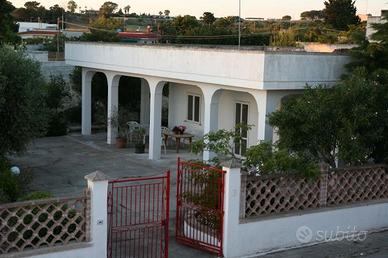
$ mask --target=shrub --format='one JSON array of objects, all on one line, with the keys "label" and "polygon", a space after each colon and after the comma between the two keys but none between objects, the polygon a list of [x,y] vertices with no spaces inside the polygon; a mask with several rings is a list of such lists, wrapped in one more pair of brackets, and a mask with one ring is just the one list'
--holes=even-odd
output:
[{"label": "shrub", "polygon": [[319,169],[316,163],[305,157],[295,153],[290,153],[284,149],[277,150],[272,144],[264,142],[264,143],[259,144],[251,147],[247,150],[246,157],[244,161],[244,166],[251,172],[262,175],[265,174],[286,174],[293,173],[301,175],[305,177],[315,177],[319,174]]},{"label": "shrub", "polygon": [[0,159],[0,203],[14,202],[19,200],[22,195],[25,194],[32,179],[31,174],[28,170],[23,171],[18,175],[14,175],[10,170],[10,166],[9,162],[5,159]]},{"label": "shrub", "polygon": [[34,192],[32,192],[27,194],[22,197],[21,198],[20,200],[26,201],[30,200],[34,200],[43,199],[52,198],[53,196],[50,192],[38,191]]}]

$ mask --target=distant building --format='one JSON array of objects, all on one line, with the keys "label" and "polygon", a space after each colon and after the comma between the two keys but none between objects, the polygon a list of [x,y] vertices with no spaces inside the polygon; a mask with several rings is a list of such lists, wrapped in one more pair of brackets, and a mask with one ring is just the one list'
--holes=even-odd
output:
[{"label": "distant building", "polygon": [[31,31],[48,30],[54,30],[54,31],[58,29],[57,24],[52,24],[37,22],[17,22],[18,26],[19,24],[19,28],[18,33]]},{"label": "distant building", "polygon": [[381,12],[381,16],[369,16],[367,20],[367,24],[366,37],[369,39],[367,40],[371,40],[371,37],[376,31],[373,29],[372,24],[381,23],[387,22],[383,19],[384,14],[388,13],[388,10],[382,10]]},{"label": "distant building", "polygon": [[265,19],[264,18],[256,17],[246,17],[248,18],[244,18],[248,21],[264,21]]}]

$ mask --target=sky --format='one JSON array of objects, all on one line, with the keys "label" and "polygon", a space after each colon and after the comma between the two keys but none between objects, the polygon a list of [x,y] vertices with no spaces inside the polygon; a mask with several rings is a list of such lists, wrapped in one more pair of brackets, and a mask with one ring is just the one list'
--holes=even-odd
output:
[{"label": "sky", "polygon": [[[130,12],[141,13],[147,13],[156,14],[166,9],[171,10],[171,16],[188,14],[200,17],[204,11],[208,11],[213,12],[217,17],[238,15],[238,0],[198,0],[194,1],[180,0],[109,0],[116,3],[121,7],[128,5],[132,6]],[[319,10],[324,8],[323,0],[241,0],[242,7],[241,12],[243,17],[280,18],[285,15],[291,15],[294,19],[298,19],[301,12],[308,10]],[[371,13],[373,15],[380,15],[380,9],[388,9],[388,0],[356,0],[356,4],[359,14]],[[105,0],[75,0],[77,4],[83,8],[93,9],[97,10]],[[66,0],[36,0],[47,8],[55,4],[65,7],[67,2]],[[17,7],[23,6],[25,1],[19,0],[9,0]]]}]

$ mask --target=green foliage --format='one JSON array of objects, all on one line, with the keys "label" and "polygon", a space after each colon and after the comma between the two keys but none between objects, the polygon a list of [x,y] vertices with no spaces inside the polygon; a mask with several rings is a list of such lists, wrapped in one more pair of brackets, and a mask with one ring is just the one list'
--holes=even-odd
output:
[{"label": "green foliage", "polygon": [[74,0],[69,0],[71,1],[68,1],[67,5],[67,9],[72,13],[74,13],[77,8],[78,5],[77,4]]},{"label": "green foliage", "polygon": [[20,38],[16,34],[18,26],[16,24],[11,14],[11,13],[15,8],[12,4],[12,3],[8,1],[3,0],[1,1],[0,2],[0,44],[6,43],[10,43],[15,44],[20,42]]},{"label": "green foliage", "polygon": [[[189,166],[191,172],[187,181],[193,185],[193,187],[182,194],[183,199],[188,203],[194,204],[194,205],[199,208],[195,210],[194,216],[197,221],[203,225],[205,225],[213,229],[219,229],[220,221],[221,223],[220,217],[217,211],[220,207],[219,190],[220,185],[220,181],[222,174],[211,167],[206,166],[206,168],[202,170],[204,164],[197,162],[189,163],[184,166]],[[194,190],[192,189],[202,189],[200,190]]]},{"label": "green foliage", "polygon": [[[377,30],[372,36],[372,39],[375,41],[370,42],[365,39],[360,41],[360,47],[356,48],[351,51],[352,58],[352,62],[348,66],[349,70],[353,71],[359,67],[363,67],[371,74],[375,71],[379,69],[388,69],[388,38],[387,34],[388,30],[388,22],[383,22],[385,23],[371,25]],[[388,20],[388,14],[386,14],[383,19]]]},{"label": "green foliage", "polygon": [[249,125],[239,124],[234,129],[230,130],[221,129],[216,131],[212,131],[205,135],[199,140],[195,141],[192,145],[192,149],[193,153],[198,154],[204,151],[209,151],[220,155],[211,162],[218,163],[220,159],[225,160],[236,159],[240,159],[235,155],[234,150],[235,143],[240,141],[243,134],[250,130],[252,126]]},{"label": "green foliage", "polygon": [[202,18],[201,16],[201,20],[202,20],[204,24],[209,25],[209,26],[215,22],[216,18],[215,18],[213,13],[209,12],[204,12]]},{"label": "green foliage", "polygon": [[23,196],[22,196],[20,200],[23,201],[35,200],[44,199],[52,198],[53,197],[52,193],[48,192],[40,191],[34,191],[36,192],[31,192]]},{"label": "green foliage", "polygon": [[327,89],[321,86],[314,88],[308,87],[302,95],[291,98],[284,102],[280,110],[269,115],[269,121],[271,125],[277,128],[280,137],[279,147],[298,153],[308,153],[313,156],[316,161],[323,161],[334,167],[337,158],[349,165],[356,165],[368,163],[371,159],[377,163],[382,162],[388,155],[388,150],[386,142],[387,136],[388,84],[388,76],[387,71],[378,71],[370,77],[365,69],[357,69],[332,89]]},{"label": "green foliage", "polygon": [[39,64],[37,62],[27,58],[23,51],[13,49],[7,46],[2,46],[0,49],[0,119],[1,123],[0,130],[0,157],[5,155],[24,151],[31,140],[45,134],[47,123],[47,109],[45,99],[44,81],[41,75]]},{"label": "green foliage", "polygon": [[110,1],[106,1],[108,2],[104,2],[102,6],[100,8],[99,12],[99,16],[106,18],[112,16],[113,12],[118,8],[118,4],[115,3]]},{"label": "green foliage", "polygon": [[70,93],[66,82],[60,74],[56,76],[51,76],[49,82],[46,86],[46,104],[49,109],[49,117],[48,128],[46,136],[59,136],[67,134],[67,124],[65,115],[64,110],[64,106],[66,99],[70,97]]},{"label": "green foliage", "polygon": [[322,19],[324,18],[323,13],[321,10],[313,10],[309,11],[306,11],[301,13],[301,15],[300,15],[302,20],[310,20],[312,21]]},{"label": "green foliage", "polygon": [[326,23],[331,25],[335,29],[343,30],[347,29],[349,25],[356,25],[361,21],[357,15],[357,9],[355,6],[355,0],[328,0],[324,2],[325,8],[323,11],[323,16]]},{"label": "green foliage", "polygon": [[22,171],[19,175],[15,175],[11,173],[10,169],[10,165],[8,161],[4,158],[0,158],[0,203],[5,203],[18,201],[28,190],[28,185],[31,181],[31,174],[27,171]]},{"label": "green foliage", "polygon": [[246,157],[243,165],[256,174],[264,175],[269,174],[297,174],[307,178],[316,177],[319,173],[319,169],[317,163],[306,157],[304,157],[295,153],[290,154],[287,150],[283,149],[278,149],[270,143],[265,142],[251,147],[247,150]]}]

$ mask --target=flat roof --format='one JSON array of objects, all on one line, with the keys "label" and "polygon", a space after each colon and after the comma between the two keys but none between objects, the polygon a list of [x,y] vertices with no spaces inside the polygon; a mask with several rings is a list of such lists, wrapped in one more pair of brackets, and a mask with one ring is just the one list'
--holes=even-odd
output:
[{"label": "flat roof", "polygon": [[82,44],[105,45],[112,45],[134,47],[159,48],[169,48],[184,49],[184,48],[192,50],[198,49],[199,51],[204,50],[209,50],[220,51],[224,52],[227,50],[233,51],[250,52],[264,52],[267,54],[275,54],[279,53],[283,54],[318,55],[326,55],[343,56],[348,54],[341,52],[308,52],[301,48],[283,47],[261,46],[241,46],[240,48],[236,45],[216,45],[194,44],[176,44],[154,43],[150,44],[138,43],[116,42],[102,42],[80,41],[73,41],[69,40],[71,41],[66,41],[67,44]]}]

